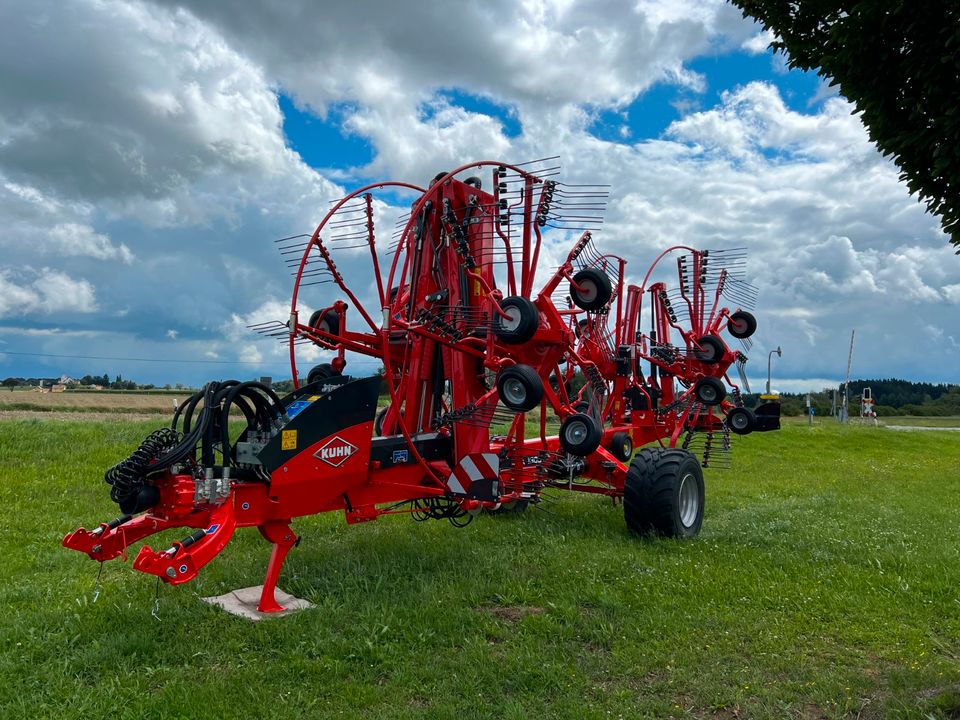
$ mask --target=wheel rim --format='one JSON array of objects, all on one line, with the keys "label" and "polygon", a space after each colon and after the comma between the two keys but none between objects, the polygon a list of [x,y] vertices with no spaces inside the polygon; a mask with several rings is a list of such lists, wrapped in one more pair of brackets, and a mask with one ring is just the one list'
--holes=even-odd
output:
[{"label": "wheel rim", "polygon": [[511,332],[516,331],[520,324],[521,320],[521,312],[519,308],[515,307],[509,307],[504,309],[504,313],[510,318],[499,316],[499,322],[500,326],[504,331]]},{"label": "wheel rim", "polygon": [[577,289],[577,294],[582,301],[589,303],[596,299],[598,295],[598,289],[596,284],[590,280],[583,280],[577,283],[580,289]]},{"label": "wheel rim", "polygon": [[747,428],[748,424],[748,419],[745,413],[734,413],[731,424],[734,428],[738,430],[743,430]]},{"label": "wheel rim", "polygon": [[745,332],[747,328],[747,323],[744,321],[736,320],[732,320],[729,324],[731,329],[734,333],[741,334]]},{"label": "wheel rim", "polygon": [[697,394],[701,400],[706,403],[712,403],[716,402],[718,395],[717,390],[711,385],[705,385],[700,386]]},{"label": "wheel rim", "polygon": [[504,399],[512,405],[519,406],[523,405],[527,397],[526,389],[523,383],[519,379],[513,378],[509,378],[503,385],[503,391]]},{"label": "wheel rim", "polygon": [[680,520],[683,526],[687,528],[691,527],[694,523],[698,515],[700,503],[696,480],[692,473],[687,473],[681,480],[678,495]]},{"label": "wheel rim", "polygon": [[579,420],[569,423],[564,434],[565,438],[569,444],[574,446],[578,445],[584,441],[588,433],[588,429],[585,423]]}]

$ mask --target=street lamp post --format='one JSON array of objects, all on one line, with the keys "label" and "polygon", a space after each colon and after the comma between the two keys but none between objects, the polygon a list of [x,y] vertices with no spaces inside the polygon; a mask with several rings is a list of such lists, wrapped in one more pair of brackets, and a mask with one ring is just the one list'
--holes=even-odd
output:
[{"label": "street lamp post", "polygon": [[772,360],[772,356],[775,352],[779,357],[782,357],[782,351],[780,345],[775,349],[770,351],[768,355],[768,377],[766,385],[766,394],[771,394],[771,380]]}]

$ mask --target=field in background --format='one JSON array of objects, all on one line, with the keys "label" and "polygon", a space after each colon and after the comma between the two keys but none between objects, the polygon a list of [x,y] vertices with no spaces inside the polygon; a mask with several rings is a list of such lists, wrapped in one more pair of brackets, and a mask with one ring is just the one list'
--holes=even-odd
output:
[{"label": "field in background", "polygon": [[105,412],[112,411],[122,413],[168,413],[172,415],[175,402],[179,402],[191,395],[193,391],[185,390],[181,392],[173,391],[166,393],[144,393],[115,391],[42,393],[35,391],[0,391],[0,411],[69,412]]},{"label": "field in background", "polygon": [[135,447],[156,421],[96,422],[11,420],[0,422],[0,593],[0,717],[143,717],[612,718],[946,717],[960,710],[960,525],[957,521],[960,443],[953,432],[904,433],[882,429],[789,423],[783,432],[749,436],[737,442],[733,471],[707,471],[707,513],[701,537],[691,542],[640,540],[626,534],[620,509],[598,498],[553,493],[542,506],[515,517],[482,516],[466,529],[396,517],[349,528],[333,513],[295,522],[304,539],[285,566],[281,587],[318,605],[310,611],[253,625],[205,605],[198,598],[261,582],[269,546],[247,529],[190,586],[161,587],[160,622],[150,616],[156,584],[117,560],[104,566],[102,596],[92,603],[97,564],[58,546],[65,531],[116,515],[101,473]]},{"label": "field in background", "polygon": [[[172,414],[175,401],[181,401],[192,394],[192,390],[172,391],[153,390],[148,392],[126,391],[70,391],[59,393],[42,393],[24,390],[0,391],[0,413],[21,412],[56,412],[60,413],[81,412],[132,414]],[[960,416],[938,417],[900,416],[879,418],[881,426],[948,427],[960,427]],[[818,416],[813,421],[814,425],[836,424],[835,418]],[[786,423],[808,424],[808,417],[791,417],[784,419]],[[528,424],[533,430],[533,424],[540,422],[536,411],[528,416]],[[548,422],[554,433],[558,424],[552,414]],[[389,397],[385,395],[380,398],[379,405],[383,407],[389,403]],[[860,421],[855,417],[852,422],[855,427]]]}]

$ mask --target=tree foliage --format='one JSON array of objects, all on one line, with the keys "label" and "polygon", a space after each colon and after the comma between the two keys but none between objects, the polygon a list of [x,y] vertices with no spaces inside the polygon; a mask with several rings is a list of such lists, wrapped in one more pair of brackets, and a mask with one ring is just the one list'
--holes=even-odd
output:
[{"label": "tree foliage", "polygon": [[754,18],[778,37],[771,46],[787,54],[790,67],[816,71],[839,87],[840,93],[854,104],[871,138],[885,155],[893,157],[909,190],[925,202],[930,212],[941,217],[942,225],[960,254],[960,55],[960,4],[955,0],[859,0],[731,0],[745,15]]}]

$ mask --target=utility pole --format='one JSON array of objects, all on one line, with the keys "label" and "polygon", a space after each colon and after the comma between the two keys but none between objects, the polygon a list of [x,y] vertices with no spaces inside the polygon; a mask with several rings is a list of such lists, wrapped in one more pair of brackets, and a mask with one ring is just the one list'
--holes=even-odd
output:
[{"label": "utility pole", "polygon": [[855,329],[851,333],[851,338],[845,379],[841,396],[841,405],[838,416],[839,422],[844,423],[848,421],[848,406],[849,384],[855,336]]}]

